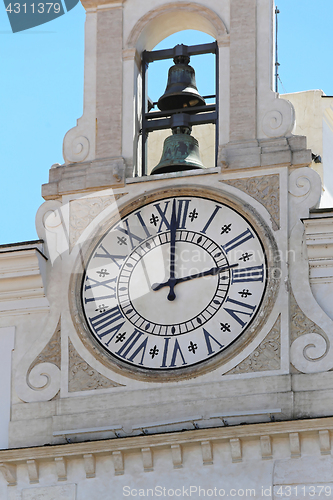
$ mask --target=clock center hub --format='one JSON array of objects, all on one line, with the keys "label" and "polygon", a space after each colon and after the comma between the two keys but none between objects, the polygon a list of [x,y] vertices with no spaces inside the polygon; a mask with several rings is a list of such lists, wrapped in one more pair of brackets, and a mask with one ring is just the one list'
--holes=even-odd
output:
[{"label": "clock center hub", "polygon": [[[229,270],[220,274],[194,277],[214,268],[228,265],[224,255],[214,242],[208,241],[199,234],[191,231],[177,231],[174,262],[174,280],[183,279],[175,287],[175,299],[171,301],[168,298],[169,284],[156,291],[152,288],[155,283],[167,283],[170,276],[170,233],[165,233],[152,238],[139,247],[132,253],[124,264],[118,282],[118,298],[120,306],[126,316],[136,327],[140,328],[142,323],[149,322],[155,334],[160,335],[173,333],[168,326],[177,325],[177,333],[182,333],[179,329],[181,324],[185,331],[193,330],[211,317],[207,310],[210,304],[215,300],[211,313],[219,308],[227,291],[229,282]],[[200,321],[196,320],[205,311],[204,316]]]}]

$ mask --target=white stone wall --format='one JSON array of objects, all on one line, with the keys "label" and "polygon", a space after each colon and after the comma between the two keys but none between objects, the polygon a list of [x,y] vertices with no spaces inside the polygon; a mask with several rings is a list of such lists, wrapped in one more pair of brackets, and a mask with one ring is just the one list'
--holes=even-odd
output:
[{"label": "white stone wall", "polygon": [[8,433],[11,411],[11,393],[12,371],[12,352],[14,348],[15,336],[15,327],[8,327],[6,328],[0,328],[0,390],[1,407],[0,416],[0,449],[4,449],[8,448]]}]

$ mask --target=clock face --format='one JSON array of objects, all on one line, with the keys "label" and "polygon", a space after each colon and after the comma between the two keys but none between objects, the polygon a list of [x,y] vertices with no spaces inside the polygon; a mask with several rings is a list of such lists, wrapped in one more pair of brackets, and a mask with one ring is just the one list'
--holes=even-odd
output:
[{"label": "clock face", "polygon": [[98,343],[119,365],[157,372],[167,372],[184,369],[204,362],[226,350],[243,334],[255,317],[262,301],[266,286],[267,265],[263,246],[253,226],[234,209],[213,199],[195,196],[176,196],[150,202],[118,220],[97,244],[88,261],[82,283],[81,294],[82,306],[90,333]]}]

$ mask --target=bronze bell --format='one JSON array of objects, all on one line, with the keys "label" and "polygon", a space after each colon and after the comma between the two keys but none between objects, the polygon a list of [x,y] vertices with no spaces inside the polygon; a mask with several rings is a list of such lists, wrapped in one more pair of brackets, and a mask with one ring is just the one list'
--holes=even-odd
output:
[{"label": "bronze bell", "polygon": [[190,58],[186,53],[186,48],[182,45],[177,45],[175,49],[174,65],[169,69],[167,86],[164,94],[160,98],[157,103],[158,107],[161,111],[167,111],[175,109],[190,108],[206,105],[204,98],[199,93],[196,86],[195,73],[193,68],[189,64]]},{"label": "bronze bell", "polygon": [[206,104],[204,99],[200,95],[197,89],[196,85],[194,69],[189,64],[190,59],[187,53],[187,47],[183,45],[177,45],[174,49],[174,60],[175,64],[169,70],[167,87],[164,94],[160,98],[158,102],[158,107],[162,111],[180,110],[171,115],[171,123],[172,135],[165,139],[163,149],[161,160],[153,169],[151,174],[159,174],[204,168],[200,158],[198,141],[190,135],[192,129],[190,125],[190,108],[195,108]]},{"label": "bronze bell", "polygon": [[[188,125],[176,126],[172,127],[172,135],[165,139],[163,149],[161,160],[152,170],[151,174],[158,174],[205,168],[200,159],[199,147],[199,143],[194,137],[190,135],[192,129]],[[174,124],[181,123],[186,116],[175,115],[173,120]]]}]

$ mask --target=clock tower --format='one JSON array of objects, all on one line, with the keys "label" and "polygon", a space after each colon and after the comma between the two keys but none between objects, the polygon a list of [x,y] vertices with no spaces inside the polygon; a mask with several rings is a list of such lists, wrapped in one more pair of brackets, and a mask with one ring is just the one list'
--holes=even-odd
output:
[{"label": "clock tower", "polygon": [[[310,287],[308,252],[315,252],[329,234],[329,227],[317,209],[321,192],[320,178],[311,167],[311,151],[306,148],[306,138],[292,134],[295,120],[293,105],[273,91],[274,4],[269,0],[177,1],[81,0],[86,11],[85,46],[84,111],[76,126],[67,132],[63,143],[64,164],[51,166],[48,183],[41,187],[45,202],[37,212],[36,224],[40,240],[1,250],[0,256],[9,274],[14,257],[30,269],[18,279],[14,306],[0,315],[1,327],[16,340],[10,370],[12,385],[8,448],[0,452],[2,498],[28,500],[120,498],[127,496],[193,496],[244,496],[284,498],[291,487],[296,497],[333,490],[330,453],[333,422],[327,399],[333,388],[332,319],[322,308]],[[197,88],[189,57],[208,52],[214,53],[216,68],[215,104],[208,104]],[[170,59],[169,80],[162,102],[151,104],[146,91],[150,64],[159,59]],[[154,50],[156,44],[175,32],[191,28],[212,35],[214,43]],[[200,145],[207,136],[215,152],[210,166],[200,159]],[[159,149],[163,157],[153,171],[149,165],[149,148]],[[164,144],[153,131],[173,129]],[[315,223],[324,229],[318,237],[310,233]]]}]

